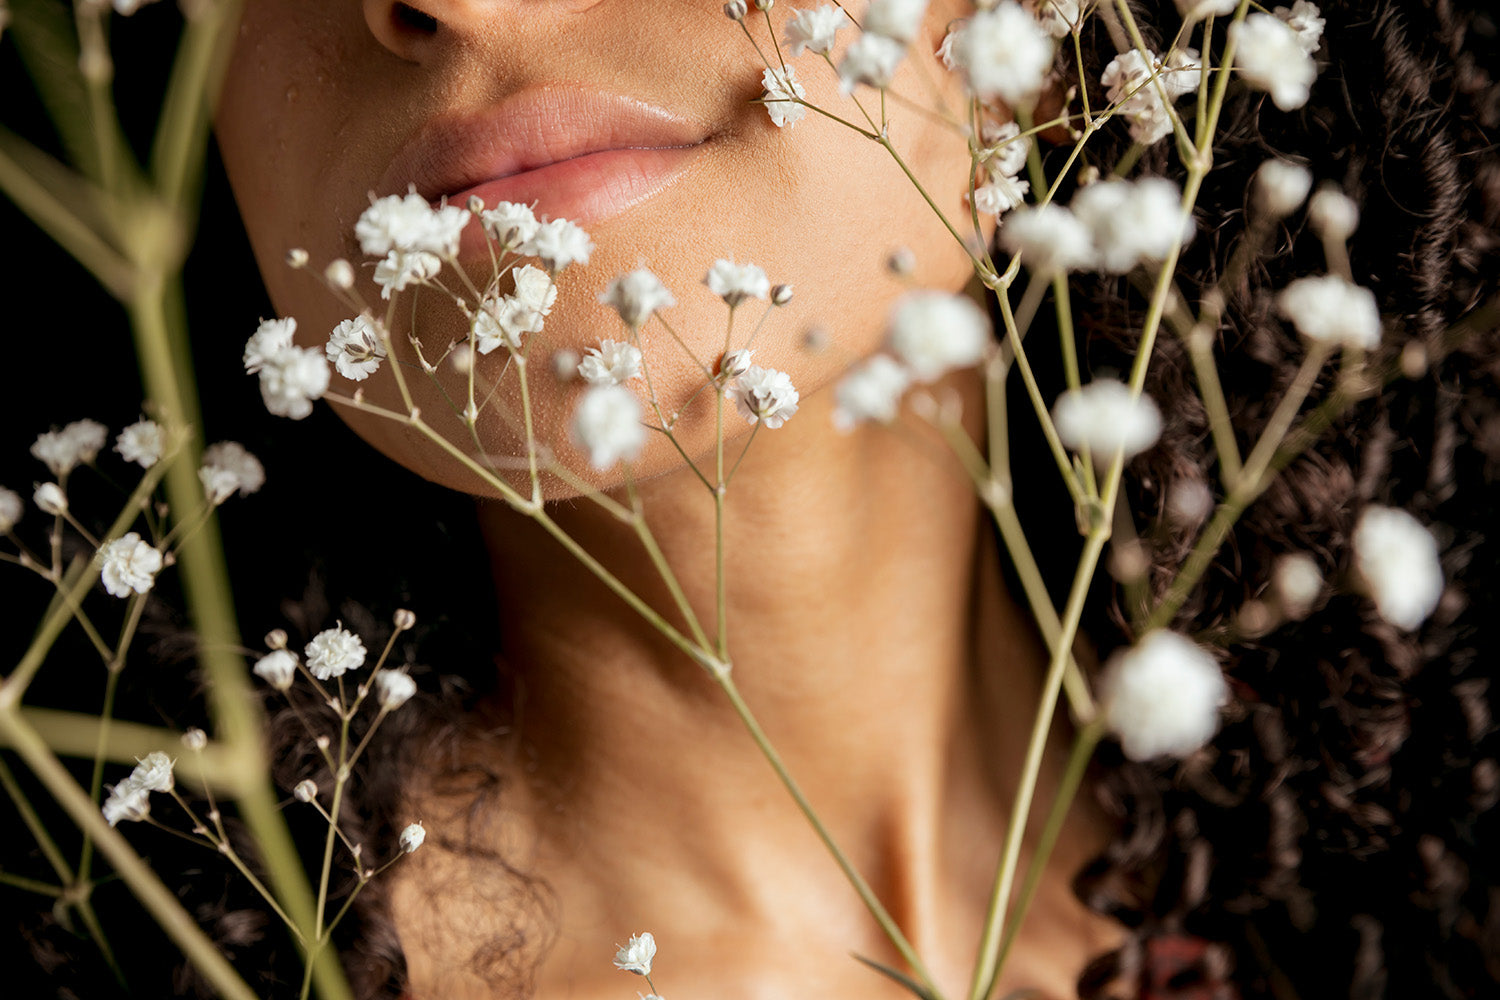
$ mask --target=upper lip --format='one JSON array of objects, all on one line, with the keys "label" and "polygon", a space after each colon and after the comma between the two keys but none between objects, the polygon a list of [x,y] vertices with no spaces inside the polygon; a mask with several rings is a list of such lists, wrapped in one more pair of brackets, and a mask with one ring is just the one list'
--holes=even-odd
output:
[{"label": "upper lip", "polygon": [[562,87],[544,87],[522,91],[481,112],[443,115],[427,122],[398,150],[380,183],[379,193],[403,193],[410,185],[428,200],[451,196],[479,184],[606,150],[691,147],[705,141],[706,130],[681,116],[634,97]]}]

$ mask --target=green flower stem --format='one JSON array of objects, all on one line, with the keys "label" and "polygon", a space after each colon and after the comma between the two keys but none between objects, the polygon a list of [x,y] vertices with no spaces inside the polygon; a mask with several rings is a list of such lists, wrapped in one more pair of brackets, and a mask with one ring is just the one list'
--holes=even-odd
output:
[{"label": "green flower stem", "polygon": [[64,887],[17,875],[0,870],[0,884],[7,885],[20,890],[59,899],[65,892]]},{"label": "green flower stem", "polygon": [[124,837],[106,823],[98,807],[50,751],[38,733],[26,724],[12,706],[0,707],[0,734],[41,780],[79,828],[92,832],[100,851],[166,933],[225,1000],[256,1000],[256,995],[237,974],[227,960],[140,856],[136,854]]},{"label": "green flower stem", "polygon": [[1303,403],[1333,350],[1333,346],[1325,343],[1313,343],[1285,394],[1278,404],[1247,459],[1239,479],[1248,479],[1252,483],[1258,482],[1269,467],[1272,457],[1283,442]]},{"label": "green flower stem", "polygon": [[[19,716],[42,737],[53,752],[66,756],[90,758],[102,742],[106,761],[128,765],[147,753],[176,745],[181,735],[174,730],[114,719],[101,742],[99,732],[103,727],[103,721],[95,714],[26,706],[18,709]],[[176,765],[179,777],[209,785],[229,794],[235,794],[244,769],[222,743],[213,743],[199,753],[183,756]],[[8,745],[0,736],[0,745]]]},{"label": "green flower stem", "polygon": [[1008,295],[997,293],[1007,337],[1030,400],[1064,483],[1075,504],[1083,505],[1089,497],[1074,471],[1072,464],[1058,434],[1026,355],[1014,314],[1011,309]]},{"label": "green flower stem", "polygon": [[192,5],[197,9],[187,24],[173,67],[151,154],[151,172],[156,191],[163,200],[187,215],[198,193],[207,141],[210,110],[215,102],[240,20],[242,0],[210,0]]},{"label": "green flower stem", "polygon": [[627,475],[627,483],[633,510],[632,524],[636,533],[663,582],[668,588],[674,602],[700,647],[706,651],[711,648],[711,643],[696,614],[685,594],[676,575],[672,570],[643,515],[633,478]]},{"label": "green flower stem", "polygon": [[935,1000],[942,1000],[942,994],[911,944],[870,887],[835,841],[790,773],[738,690],[728,670],[713,673],[749,733],[808,822],[822,841],[868,910],[911,969]]},{"label": "green flower stem", "polygon": [[897,151],[888,136],[881,135],[875,138],[882,145],[967,256],[975,270],[982,278],[994,275],[994,269],[986,266],[980,258],[976,257],[968,242],[959,234],[945,213],[940,209]]},{"label": "green flower stem", "polygon": [[[99,724],[91,776],[89,794],[91,800],[97,802],[101,799],[106,752],[120,674],[120,669],[107,669],[103,703],[99,716]],[[83,834],[79,860],[77,867],[79,881],[86,882],[90,878],[93,853],[93,841],[86,829]],[[138,606],[144,602],[138,600],[132,601]]]},{"label": "green flower stem", "polygon": [[60,881],[65,884],[72,884],[75,880],[73,871],[66,861],[61,851],[43,824],[4,760],[0,757],[0,783],[16,808],[18,813]]}]

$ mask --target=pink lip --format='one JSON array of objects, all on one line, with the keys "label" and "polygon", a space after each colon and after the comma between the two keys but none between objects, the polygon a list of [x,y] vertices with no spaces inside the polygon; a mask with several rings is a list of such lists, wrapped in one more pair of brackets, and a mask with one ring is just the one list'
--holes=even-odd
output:
[{"label": "pink lip", "polygon": [[428,122],[400,149],[381,181],[377,194],[403,193],[410,184],[425,198],[462,205],[474,194],[490,206],[501,200],[535,204],[538,215],[567,218],[584,226],[618,214],[663,190],[684,172],[695,149],[707,140],[707,130],[663,109],[631,97],[563,88],[525,90],[478,114],[447,116]]}]

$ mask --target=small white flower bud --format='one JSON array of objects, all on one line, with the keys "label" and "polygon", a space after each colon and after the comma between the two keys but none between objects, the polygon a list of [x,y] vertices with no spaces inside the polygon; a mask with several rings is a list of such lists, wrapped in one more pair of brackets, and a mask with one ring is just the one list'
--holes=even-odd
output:
[{"label": "small white flower bud", "polygon": [[478,195],[471,195],[467,201],[467,207],[469,212],[474,215],[479,215],[485,208],[483,200]]},{"label": "small white flower bud", "polygon": [[794,287],[790,284],[778,284],[772,288],[771,295],[771,301],[774,306],[783,306],[787,304],[792,300],[794,292]]},{"label": "small white flower bud", "polygon": [[773,6],[774,0],[754,0],[754,5],[756,9],[763,12],[768,10]]},{"label": "small white flower bud", "polygon": [[321,750],[326,750],[331,744],[331,738],[325,734],[317,737],[314,744]]},{"label": "small white flower bud", "polygon": [[398,842],[403,853],[410,854],[414,852],[421,846],[425,839],[425,827],[419,822],[409,825],[403,829],[399,835]]},{"label": "small white flower bud", "polygon": [[318,790],[316,783],[310,779],[305,779],[297,783],[293,790],[294,797],[299,801],[305,803],[309,803],[313,801],[317,798]]},{"label": "small white flower bud", "polygon": [[382,669],[374,673],[372,680],[378,703],[383,710],[389,711],[398,708],[411,698],[416,693],[416,686],[410,675],[403,671]]},{"label": "small white flower bud", "polygon": [[329,264],[325,270],[325,277],[330,284],[336,288],[346,290],[353,286],[355,277],[353,268],[346,259],[336,259]]},{"label": "small white flower bud", "polygon": [[191,727],[181,736],[181,742],[186,749],[195,752],[199,752],[206,748],[207,742],[206,733],[201,728]]},{"label": "small white flower bud", "polygon": [[1340,242],[1346,241],[1356,229],[1359,221],[1359,210],[1355,202],[1333,186],[1324,186],[1313,195],[1308,207],[1308,217],[1314,229],[1323,239]]},{"label": "small white flower bud", "polygon": [[720,370],[722,375],[729,378],[734,378],[746,372],[751,367],[753,350],[748,349],[740,349],[724,353],[720,363]]},{"label": "small white flower bud", "polygon": [[1320,595],[1323,587],[1323,577],[1314,559],[1305,553],[1291,553],[1278,559],[1273,572],[1272,586],[1284,614],[1290,619],[1300,619],[1306,616]]},{"label": "small white flower bud", "polygon": [[553,375],[560,382],[566,383],[571,381],[577,376],[580,358],[577,352],[567,348],[556,351],[551,355],[550,362]]},{"label": "small white flower bud", "polygon": [[408,609],[403,608],[395,611],[393,618],[393,622],[397,630],[404,631],[412,629],[416,623],[415,613]]},{"label": "small white flower bud", "polygon": [[277,628],[267,633],[264,639],[264,643],[269,650],[280,650],[286,647],[288,640],[287,633],[282,629]]},{"label": "small white flower bud", "polygon": [[745,0],[730,0],[730,2],[724,4],[723,10],[726,16],[730,19],[737,22],[742,21],[747,13],[747,5]]},{"label": "small white flower bud", "polygon": [[1284,160],[1272,158],[1264,162],[1257,172],[1255,179],[1255,194],[1260,208],[1273,218],[1281,219],[1295,211],[1307,197],[1312,181],[1312,175],[1305,167]]},{"label": "small white flower bud", "polygon": [[309,254],[305,249],[299,248],[293,248],[287,252],[285,260],[287,266],[293,269],[301,269],[307,266],[309,259]]},{"label": "small white flower bud", "polygon": [[68,511],[68,503],[66,495],[58,484],[48,482],[37,485],[33,497],[35,504],[45,513],[53,515],[60,515]]},{"label": "small white flower bud", "polygon": [[467,375],[474,365],[475,353],[469,345],[461,344],[454,347],[449,354],[449,362],[459,374]]},{"label": "small white flower bud", "polygon": [[295,675],[297,660],[295,654],[283,649],[275,649],[270,653],[257,661],[251,670],[276,690],[284,692],[290,688]]}]

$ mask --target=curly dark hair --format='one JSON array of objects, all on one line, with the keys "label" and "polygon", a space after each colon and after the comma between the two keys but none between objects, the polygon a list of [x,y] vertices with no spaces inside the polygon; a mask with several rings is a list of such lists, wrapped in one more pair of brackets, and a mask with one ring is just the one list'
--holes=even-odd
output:
[{"label": "curly dark hair", "polygon": [[[1251,175],[1269,155],[1297,160],[1359,202],[1363,220],[1349,247],[1355,280],[1375,290],[1388,322],[1375,365],[1401,374],[1341,418],[1250,507],[1170,626],[1218,646],[1235,698],[1212,746],[1183,762],[1136,764],[1105,745],[1093,765],[1093,784],[1119,825],[1113,844],[1075,879],[1081,899],[1131,928],[1126,946],[1091,963],[1078,987],[1083,998],[1379,997],[1412,994],[1462,999],[1500,994],[1500,819],[1500,741],[1492,720],[1498,551],[1484,530],[1500,507],[1500,101],[1495,15],[1442,0],[1321,3],[1327,27],[1311,98],[1302,110],[1279,112],[1258,92],[1232,87],[1179,279],[1190,300],[1214,287],[1249,219]],[[331,456],[314,434],[274,445],[273,475],[325,488],[379,477],[386,504],[425,512],[405,545],[449,553],[461,564],[392,566],[351,542],[385,530],[379,510],[348,504],[339,530],[352,544],[332,553],[324,526],[304,524],[299,496],[254,498],[288,556],[248,577],[255,594],[300,594],[251,624],[311,633],[326,625],[342,595],[395,595],[375,611],[343,602],[336,612],[377,642],[393,608],[410,602],[423,621],[409,655],[423,692],[373,740],[340,821],[352,841],[389,846],[406,817],[395,812],[415,772],[467,790],[472,807],[441,824],[457,845],[480,844],[486,808],[504,788],[462,749],[504,725],[508,681],[492,660],[498,638],[473,627],[491,619],[480,550],[467,500],[430,486],[354,446]],[[1348,586],[1326,593],[1310,618],[1258,618],[1278,556],[1309,553],[1330,581],[1351,577],[1348,539],[1361,509],[1375,502],[1408,509],[1438,534],[1448,586],[1437,612],[1415,633],[1386,624]],[[1273,291],[1325,264],[1299,213],[1279,226],[1269,247],[1229,290],[1215,352],[1242,449],[1253,442],[1303,357],[1297,339],[1273,313]],[[1217,489],[1213,445],[1182,340],[1164,330],[1145,390],[1167,405],[1161,444],[1131,464],[1127,505],[1142,521],[1147,599],[1160,600],[1202,524],[1164,515],[1176,490]],[[209,858],[183,858],[182,896],[257,988],[276,995],[300,975],[296,952],[233,872]],[[1088,371],[1125,370],[1135,350],[1145,299],[1127,280],[1083,275],[1070,282]],[[349,972],[360,998],[399,998],[406,966],[379,880],[363,893],[341,933]],[[46,911],[21,914],[22,936],[59,995],[102,995],[109,972]],[[547,888],[496,854],[472,850],[474,883],[500,913],[548,913]],[[527,995],[531,960],[545,946],[503,919],[474,965],[501,989]],[[284,707],[270,714],[278,781],[327,780],[297,715]],[[247,379],[208,396],[208,424],[251,444],[270,443]],[[1130,642],[1135,616],[1122,591],[1101,580],[1085,628],[1102,650]],[[1032,537],[1075,538],[1070,505],[1038,487],[1017,496]],[[1011,393],[1016,464],[1050,465],[1021,392]],[[221,312],[225,247],[218,245],[187,286]],[[1173,3],[1135,4],[1157,45],[1180,23]],[[268,538],[242,525],[227,534],[238,566],[260,561]],[[163,983],[159,960],[131,980],[179,992],[208,990],[183,966]],[[1089,143],[1089,157],[1109,166],[1130,143],[1118,121]],[[196,344],[203,373],[234,372],[237,344]],[[1083,27],[1086,59],[1114,51],[1097,17]],[[1177,162],[1160,143],[1142,157],[1140,172],[1173,175]],[[144,830],[142,846],[160,869],[177,860],[164,839]],[[180,623],[162,619],[155,631],[163,650],[181,655]],[[229,226],[227,194],[214,188],[205,225]],[[143,706],[183,723],[187,708],[151,695]],[[1066,540],[1041,560],[1060,573],[1071,565]],[[1038,356],[1039,374],[1055,393],[1063,378]],[[1046,154],[1055,171],[1067,149]],[[1104,58],[1083,73],[1097,82]],[[1313,399],[1332,390],[1327,372]]]}]

